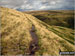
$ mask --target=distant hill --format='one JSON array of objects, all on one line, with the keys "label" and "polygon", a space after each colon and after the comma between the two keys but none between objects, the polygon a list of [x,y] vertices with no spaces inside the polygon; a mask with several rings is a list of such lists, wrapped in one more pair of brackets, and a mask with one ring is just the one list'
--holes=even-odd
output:
[{"label": "distant hill", "polygon": [[0,11],[1,15],[0,14],[1,22],[1,51],[2,49],[1,54],[4,55],[10,55],[8,56],[13,55],[24,55],[29,53],[28,50],[29,52],[29,47],[32,40],[32,36],[31,36],[30,32],[32,25],[34,25],[36,34],[38,36],[39,42],[38,40],[39,47],[40,47],[38,51],[35,52],[35,54],[36,56],[39,55],[44,55],[42,56],[47,55],[59,55],[59,51],[61,50],[62,51],[75,51],[74,46],[74,31],[71,29],[65,27],[55,26],[51,26],[41,21],[35,17],[29,14],[24,13],[11,9],[0,7]]},{"label": "distant hill", "polygon": [[61,26],[69,28],[74,29],[74,11],[72,10],[55,10],[51,11],[53,10],[49,10],[47,11],[33,11],[27,12],[25,13],[31,14],[42,21],[50,25]]}]

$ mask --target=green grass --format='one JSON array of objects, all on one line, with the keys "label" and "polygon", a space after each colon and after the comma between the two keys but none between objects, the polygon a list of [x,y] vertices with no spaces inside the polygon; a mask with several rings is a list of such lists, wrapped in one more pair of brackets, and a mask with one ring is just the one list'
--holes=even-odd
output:
[{"label": "green grass", "polygon": [[[73,10],[69,11],[71,10],[58,10],[60,11],[56,10],[58,11],[37,11],[25,12],[31,14],[42,21],[48,24],[49,25],[61,26],[69,28],[74,29],[74,11]],[[67,11],[67,12],[66,13],[66,11]]]},{"label": "green grass", "polygon": [[[54,32],[56,34],[69,42],[74,45],[74,38],[71,36],[65,33],[62,33],[52,28],[53,29],[48,29]],[[67,37],[69,38],[66,38]],[[72,41],[71,42],[71,40],[72,40]]]}]

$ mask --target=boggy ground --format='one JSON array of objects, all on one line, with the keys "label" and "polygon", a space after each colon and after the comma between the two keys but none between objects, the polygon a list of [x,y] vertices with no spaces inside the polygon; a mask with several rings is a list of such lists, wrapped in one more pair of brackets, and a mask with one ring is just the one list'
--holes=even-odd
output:
[{"label": "boggy ground", "polygon": [[38,38],[35,31],[35,26],[33,24],[32,27],[30,31],[31,37],[32,35],[32,40],[29,47],[30,54],[28,55],[35,55],[35,53],[39,48],[38,42]]}]

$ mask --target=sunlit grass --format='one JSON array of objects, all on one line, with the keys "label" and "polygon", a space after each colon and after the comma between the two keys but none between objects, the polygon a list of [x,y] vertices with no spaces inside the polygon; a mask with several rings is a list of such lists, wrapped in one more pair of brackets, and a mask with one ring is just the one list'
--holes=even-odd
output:
[{"label": "sunlit grass", "polygon": [[28,51],[29,45],[32,40],[31,38],[30,31],[33,24],[35,27],[35,31],[37,35],[39,40],[38,43],[40,48],[39,49],[35,54],[36,55],[44,55],[42,56],[47,55],[59,55],[59,49],[61,49],[61,51],[74,51],[74,49],[75,51],[73,42],[74,40],[74,33],[73,29],[66,28],[64,27],[56,26],[52,26],[45,23],[32,16],[28,14],[25,14],[21,12],[18,12],[18,11],[6,8],[2,8],[1,6],[0,10],[1,14],[0,19],[1,17],[1,25],[2,25],[1,29],[1,33],[2,49],[2,54],[5,55],[17,55],[21,54],[23,55],[27,53],[28,53]]}]

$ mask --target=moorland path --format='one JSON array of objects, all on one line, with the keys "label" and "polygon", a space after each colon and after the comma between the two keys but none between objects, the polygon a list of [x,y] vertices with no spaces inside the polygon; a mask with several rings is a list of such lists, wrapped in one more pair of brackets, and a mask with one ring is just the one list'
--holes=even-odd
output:
[{"label": "moorland path", "polygon": [[30,32],[32,39],[32,40],[29,47],[30,54],[28,55],[35,55],[35,53],[39,48],[38,42],[38,38],[35,32],[35,26],[33,24],[32,27],[30,31]]}]

